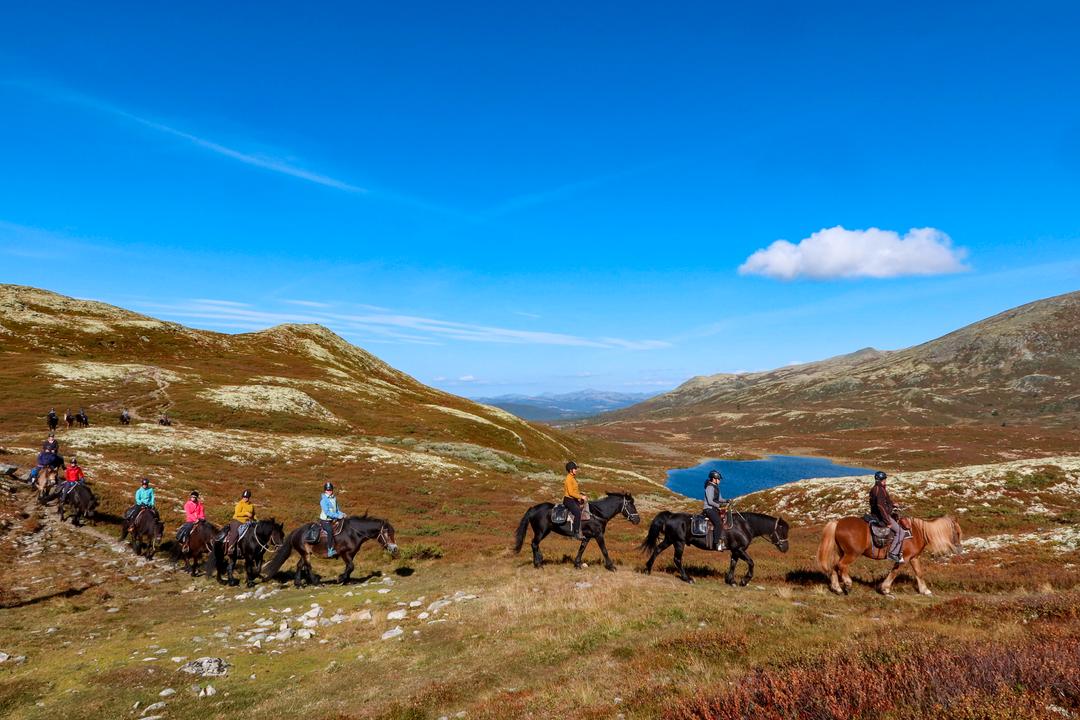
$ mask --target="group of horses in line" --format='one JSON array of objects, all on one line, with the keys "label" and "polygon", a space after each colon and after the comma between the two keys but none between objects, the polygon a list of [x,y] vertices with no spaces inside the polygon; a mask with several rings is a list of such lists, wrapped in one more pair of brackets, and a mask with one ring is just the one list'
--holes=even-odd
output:
[{"label": "group of horses in line", "polygon": [[[69,409],[65,411],[63,418],[67,428],[70,429],[74,426],[82,428],[89,427],[90,422],[87,413],[82,409],[73,415]],[[59,417],[51,411],[47,418],[48,427],[50,431],[55,431],[59,425]]]},{"label": "group of horses in line", "polygon": [[[819,568],[828,576],[830,589],[839,594],[848,594],[853,586],[848,567],[858,558],[885,559],[885,552],[874,541],[869,524],[861,517],[846,517],[826,524],[818,548],[817,557]],[[745,587],[753,578],[754,562],[747,551],[750,544],[756,537],[763,537],[784,554],[789,550],[789,524],[785,519],[761,513],[727,510],[721,530],[725,548],[730,554],[730,563],[724,579],[727,584],[735,584],[737,562],[744,561],[748,568],[738,584]],[[711,552],[717,552],[706,536],[692,533],[693,516],[688,513],[679,513],[663,510],[652,520],[646,537],[638,547],[649,555],[644,568],[645,574],[650,574],[657,557],[669,547],[673,547],[675,566],[682,581],[693,583],[683,564],[683,554],[687,544]],[[910,536],[903,542],[903,555],[915,576],[919,593],[930,596],[919,557],[924,551],[939,554],[962,551],[962,533],[958,523],[950,515],[931,520],[911,518]],[[589,542],[595,539],[603,555],[605,568],[612,571],[616,568],[607,551],[604,535],[608,521],[620,515],[636,526],[641,519],[630,493],[609,493],[604,497],[589,503],[590,519],[583,521],[581,529],[582,538],[574,563],[575,568],[582,568],[582,557]],[[514,553],[520,552],[531,527],[532,533],[531,547],[534,567],[540,567],[544,561],[539,544],[551,533],[573,537],[570,523],[556,524],[552,520],[553,503],[540,503],[525,511],[516,531]],[[879,591],[887,595],[903,564],[896,562],[879,586]]]},{"label": "group of horses in line", "polygon": [[[233,544],[226,541],[222,529],[205,520],[195,524],[185,541],[173,543],[173,561],[184,562],[193,578],[201,565],[221,582],[238,585],[234,571],[242,559],[248,587],[253,587],[259,577],[272,578],[294,551],[300,556],[293,577],[296,587],[320,582],[312,569],[311,557],[328,555],[326,534],[319,522],[305,523],[286,535],[283,525],[271,518],[250,524]],[[875,547],[868,524],[862,518],[848,517],[825,524],[816,559],[834,592],[847,594],[853,585],[848,568],[860,556],[883,560],[884,552]],[[748,568],[738,584],[744,586],[753,579],[754,561],[746,550],[754,539],[762,536],[783,553],[789,551],[789,523],[782,518],[760,513],[728,510],[722,530],[725,548],[731,555],[724,582],[735,585],[737,563],[742,560]],[[683,564],[683,552],[688,545],[715,553],[706,538],[692,533],[692,515],[664,510],[655,516],[639,549],[649,554],[643,571],[649,575],[658,556],[671,546],[674,550],[674,564],[682,581],[694,583]],[[354,558],[364,542],[374,539],[394,557],[399,554],[394,530],[390,522],[365,515],[348,517],[333,524],[333,549],[345,566],[337,581],[347,583],[355,567]],[[920,556],[924,549],[936,554],[961,551],[961,528],[951,516],[930,520],[912,518],[910,536],[903,544],[903,554],[914,574],[920,594],[931,594],[924,580]],[[613,491],[589,503],[590,516],[581,526],[582,539],[573,562],[576,569],[583,566],[582,558],[589,543],[596,540],[607,570],[616,570],[604,540],[607,522],[620,515],[636,526],[641,520],[631,493]],[[520,520],[515,535],[514,553],[520,552],[530,528],[533,565],[539,569],[544,561],[539,545],[550,534],[574,537],[569,523],[556,524],[552,519],[553,503],[540,503],[528,509]],[[56,474],[40,473],[38,481],[39,500],[44,503],[59,499],[58,512],[61,522],[70,510],[73,524],[79,525],[83,518],[94,519],[98,501],[89,487],[81,483],[66,493],[55,484]],[[121,541],[130,535],[133,551],[151,559],[161,545],[165,525],[155,511],[142,508],[122,524]],[[878,588],[887,595],[902,565],[897,562]],[[272,558],[264,565],[265,553],[272,552]]]}]

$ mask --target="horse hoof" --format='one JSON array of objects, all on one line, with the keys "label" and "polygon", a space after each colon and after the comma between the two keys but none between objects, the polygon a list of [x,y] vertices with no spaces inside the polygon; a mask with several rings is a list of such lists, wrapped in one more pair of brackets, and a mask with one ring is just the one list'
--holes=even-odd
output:
[{"label": "horse hoof", "polygon": [[748,585],[749,581],[749,579],[742,579],[738,584],[740,587],[744,587]]},{"label": "horse hoof", "polygon": [[615,572],[617,567],[613,564],[609,565],[605,565],[605,567],[608,571]]},{"label": "horse hoof", "polygon": [[687,577],[685,578],[681,578],[682,580],[688,584],[695,584],[695,582],[693,578]]}]

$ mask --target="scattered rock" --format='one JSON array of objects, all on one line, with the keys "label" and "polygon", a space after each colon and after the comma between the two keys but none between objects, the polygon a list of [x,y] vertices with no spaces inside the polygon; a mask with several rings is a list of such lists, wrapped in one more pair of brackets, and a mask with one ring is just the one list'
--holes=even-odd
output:
[{"label": "scattered rock", "polygon": [[184,665],[179,668],[181,671],[200,676],[222,676],[227,673],[229,665],[223,659],[215,657],[201,657]]},{"label": "scattered rock", "polygon": [[386,618],[389,620],[399,620],[403,619],[407,617],[407,610],[396,610],[388,613]]},{"label": "scattered rock", "polygon": [[156,702],[147,706],[142,710],[141,715],[145,716],[149,713],[156,712],[165,708],[167,703],[163,702]]},{"label": "scattered rock", "polygon": [[217,691],[212,685],[208,685],[200,691],[199,696],[200,698],[209,697],[216,695]]},{"label": "scattered rock", "polygon": [[297,637],[303,640],[307,640],[312,638],[314,633],[308,629],[301,629],[296,632],[296,637]]},{"label": "scattered rock", "polygon": [[574,585],[575,589],[587,589],[592,587],[592,583],[584,581],[580,582],[576,582]]},{"label": "scattered rock", "polygon": [[164,688],[159,694],[160,697],[168,697],[173,695],[177,692],[172,688]]},{"label": "scattered rock", "polygon": [[385,640],[392,639],[400,636],[404,634],[403,630],[400,626],[396,626],[396,627],[383,633],[380,639]]},{"label": "scattered rock", "polygon": [[6,653],[2,652],[0,652],[0,663],[3,663],[7,661],[10,657],[10,655]]},{"label": "scattered rock", "polygon": [[418,614],[420,615],[417,616],[419,620],[426,620],[429,616],[430,618],[430,613],[425,611]]},{"label": "scattered rock", "polygon": [[388,588],[382,588],[377,591],[380,594],[387,594],[391,592],[392,591]]}]

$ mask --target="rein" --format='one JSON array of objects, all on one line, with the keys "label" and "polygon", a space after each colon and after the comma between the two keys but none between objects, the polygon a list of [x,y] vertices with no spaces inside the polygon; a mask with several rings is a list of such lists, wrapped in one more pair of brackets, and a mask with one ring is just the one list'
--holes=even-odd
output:
[{"label": "rein", "polygon": [[634,517],[637,517],[640,521],[640,515],[637,513],[631,513],[629,510],[629,498],[624,496],[622,504],[622,513],[626,518],[632,522],[634,521]]}]

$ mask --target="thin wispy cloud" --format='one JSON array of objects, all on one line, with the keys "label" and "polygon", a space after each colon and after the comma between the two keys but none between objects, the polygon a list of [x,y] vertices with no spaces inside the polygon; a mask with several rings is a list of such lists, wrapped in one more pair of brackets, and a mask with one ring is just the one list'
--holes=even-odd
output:
[{"label": "thin wispy cloud", "polygon": [[582,180],[571,182],[552,188],[513,197],[480,213],[478,217],[482,220],[492,220],[512,214],[519,211],[546,204],[591,190],[611,182],[628,177],[657,167],[658,163],[652,163],[617,172],[604,174]]},{"label": "thin wispy cloud", "polygon": [[319,308],[311,308],[307,311],[285,312],[255,309],[224,301],[196,299],[177,303],[140,303],[141,308],[154,311],[173,319],[202,321],[213,326],[256,330],[283,323],[318,323],[344,334],[356,334],[382,340],[418,344],[436,344],[455,341],[463,342],[603,348],[642,351],[669,347],[671,343],[661,340],[636,340],[610,337],[592,338],[564,333],[523,330],[386,312],[351,313],[329,312]]},{"label": "thin wispy cloud", "polygon": [[287,304],[313,308],[328,308],[332,306],[330,303],[306,300],[285,299],[280,302]]}]

